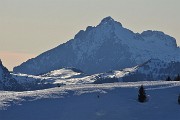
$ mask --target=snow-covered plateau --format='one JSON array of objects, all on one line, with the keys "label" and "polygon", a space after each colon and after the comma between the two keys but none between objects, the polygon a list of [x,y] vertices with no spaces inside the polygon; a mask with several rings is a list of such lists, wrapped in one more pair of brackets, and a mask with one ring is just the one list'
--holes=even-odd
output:
[{"label": "snow-covered plateau", "polygon": [[[0,91],[0,119],[3,120],[144,120],[180,120],[180,106],[177,101],[180,90],[180,82],[164,81],[142,81],[140,82],[122,82],[118,83],[98,84],[74,85],[70,85],[48,89],[32,91],[18,92]],[[140,85],[144,85],[146,92],[148,96],[148,101],[144,103],[139,103],[137,100],[138,93],[138,89]]]}]

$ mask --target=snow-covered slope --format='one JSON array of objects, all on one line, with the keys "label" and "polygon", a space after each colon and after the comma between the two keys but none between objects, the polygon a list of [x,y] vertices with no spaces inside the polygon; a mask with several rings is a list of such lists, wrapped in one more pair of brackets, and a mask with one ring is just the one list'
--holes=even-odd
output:
[{"label": "snow-covered slope", "polygon": [[38,76],[33,75],[23,74],[19,73],[19,74],[12,73],[13,78],[17,80],[17,83],[21,84],[23,86],[24,90],[36,90],[49,88],[61,86],[65,85],[80,84],[87,84],[92,83],[96,80],[94,75],[91,76],[89,75],[84,74],[83,72],[77,69],[73,68],[62,68],[64,69],[55,70],[45,74],[41,75],[36,75]]},{"label": "snow-covered slope", "polygon": [[94,83],[103,83],[120,82],[128,82],[145,81],[151,81],[162,80],[166,80],[168,76],[173,80],[179,73],[180,75],[180,62],[176,62],[174,61],[168,62],[157,59],[150,59],[144,63],[131,68],[126,68],[122,70],[115,70],[103,73],[98,74],[97,73],[95,78],[97,78]]},{"label": "snow-covered slope", "polygon": [[102,20],[100,24],[95,27],[90,27],[92,26],[87,27],[85,31],[81,30],[73,39],[63,44],[40,55],[35,58],[31,59],[26,62],[21,64],[21,65],[14,68],[14,72],[21,73],[37,75],[46,73],[50,71],[60,69],[66,67],[73,67],[81,70],[89,74],[104,72],[112,70],[116,70],[133,67],[146,61],[150,59],[158,59],[168,61],[180,61],[180,50],[177,46],[174,38],[167,35],[162,32],[156,31],[152,31],[148,30],[140,34],[139,33],[135,33],[123,27],[122,24],[114,20],[110,16]]},{"label": "snow-covered slope", "polygon": [[171,77],[172,81],[180,72],[180,62],[170,61],[172,62],[167,62],[160,60],[156,59],[152,59],[148,61],[141,65],[139,65],[135,67],[129,73],[122,77],[123,81],[134,81],[132,82],[139,81],[143,81],[143,80],[147,81],[162,80],[166,80],[168,76]]},{"label": "snow-covered slope", "polygon": [[147,81],[164,80],[169,76],[173,79],[179,74],[180,70],[180,62],[167,62],[157,59],[151,59],[146,62],[142,64],[135,66],[131,68],[126,68],[122,70],[115,70],[103,73],[94,74],[92,75],[88,75],[77,69],[73,68],[64,68],[57,70],[52,71],[42,75],[36,75],[38,76],[25,74],[18,73],[20,74],[11,73],[11,74],[15,80],[16,79],[18,84],[22,85],[24,90],[35,90],[44,89],[61,86],[67,85],[88,84],[100,84],[107,83],[122,82],[126,82]]},{"label": "snow-covered slope", "polygon": [[[48,89],[35,91],[19,92],[8,92],[0,91],[0,119],[5,120],[180,120],[180,106],[177,101],[179,93],[180,82],[155,81],[153,82],[135,82],[127,83],[129,82],[121,83],[109,84],[91,85],[93,84],[85,85],[75,85],[65,86],[58,88]],[[137,100],[138,91],[138,87],[143,84],[145,86],[146,92],[148,96],[148,102],[144,103],[139,103]]]},{"label": "snow-covered slope", "polygon": [[94,78],[93,74],[91,77],[91,75],[87,75],[81,71],[77,69],[73,68],[62,68],[64,69],[55,70],[50,72],[43,75],[41,75],[39,76],[43,78],[47,81],[45,82],[56,84],[64,85],[79,84],[85,84],[92,83],[94,82]]},{"label": "snow-covered slope", "polygon": [[1,59],[0,62],[0,90],[21,90],[22,88],[21,87],[16,81],[10,74],[10,73],[7,68],[3,66]]},{"label": "snow-covered slope", "polygon": [[40,76],[47,77],[53,77],[57,78],[57,77],[66,79],[69,78],[79,77],[84,76],[82,71],[79,70],[74,68],[62,68],[64,69],[55,70],[50,72]]},{"label": "snow-covered slope", "polygon": [[57,70],[52,71],[45,74],[39,75],[33,75],[23,74],[19,73],[19,74],[12,73],[13,78],[16,79],[18,84],[22,85],[24,90],[35,90],[44,89],[61,86],[75,84],[73,85],[82,84],[101,84],[105,83],[124,82],[128,82],[145,81],[166,80],[166,79],[169,75],[172,79],[178,75],[180,70],[180,62],[167,62],[157,59],[151,59],[146,62],[142,64],[135,66],[131,68],[127,68],[120,70],[115,70],[103,73],[94,74],[92,75],[88,75],[77,69],[73,68],[64,68]]}]

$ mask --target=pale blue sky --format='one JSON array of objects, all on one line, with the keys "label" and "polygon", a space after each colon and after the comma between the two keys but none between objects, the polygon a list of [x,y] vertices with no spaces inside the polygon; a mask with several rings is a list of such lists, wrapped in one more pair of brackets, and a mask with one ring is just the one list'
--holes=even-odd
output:
[{"label": "pale blue sky", "polygon": [[107,16],[112,16],[116,20],[122,23],[124,27],[128,28],[136,32],[141,32],[148,29],[164,31],[166,33],[176,38],[179,45],[180,45],[180,33],[179,35],[180,27],[180,13],[179,15],[180,7],[180,0],[0,0],[0,57],[4,62],[5,65],[10,69],[15,66],[28,59],[37,55],[62,43],[72,38],[80,29],[85,29],[88,25],[96,26],[101,20],[103,18]]}]

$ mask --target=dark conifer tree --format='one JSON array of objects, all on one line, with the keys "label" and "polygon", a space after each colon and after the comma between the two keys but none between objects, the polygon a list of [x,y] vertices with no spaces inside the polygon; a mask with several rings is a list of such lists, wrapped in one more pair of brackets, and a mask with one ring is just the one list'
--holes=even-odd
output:
[{"label": "dark conifer tree", "polygon": [[178,104],[180,104],[180,95],[179,93],[178,100]]},{"label": "dark conifer tree", "polygon": [[171,81],[171,79],[169,75],[166,79],[166,81]]},{"label": "dark conifer tree", "polygon": [[138,101],[142,103],[147,101],[147,97],[143,86],[142,84],[140,88],[139,88]]},{"label": "dark conifer tree", "polygon": [[175,77],[174,81],[180,81],[180,76],[179,73],[177,77]]},{"label": "dark conifer tree", "polygon": [[57,87],[61,87],[61,86],[58,82]]}]

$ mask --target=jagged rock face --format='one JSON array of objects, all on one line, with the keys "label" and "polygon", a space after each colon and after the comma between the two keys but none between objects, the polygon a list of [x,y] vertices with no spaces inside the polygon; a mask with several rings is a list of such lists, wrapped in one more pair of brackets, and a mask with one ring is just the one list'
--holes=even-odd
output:
[{"label": "jagged rock face", "polygon": [[18,91],[23,89],[21,87],[17,82],[11,75],[7,68],[3,66],[1,59],[0,61],[0,90],[9,90],[7,91],[17,90]]},{"label": "jagged rock face", "polygon": [[158,59],[168,61],[180,61],[180,49],[177,47],[175,39],[167,35],[162,32],[154,31],[146,31],[140,34],[139,33],[135,33],[123,27],[121,23],[115,21],[110,17],[106,17],[108,18],[103,19],[100,24],[95,27],[88,26],[85,31],[81,30],[73,39],[64,44],[60,45],[57,47],[42,54],[37,57],[30,60],[14,68],[14,72],[18,72],[23,73],[36,75],[46,73],[53,70],[59,69],[65,67],[74,67],[83,71],[90,74],[104,72],[111,70],[115,70],[122,69],[135,66],[144,62],[150,59]]}]

